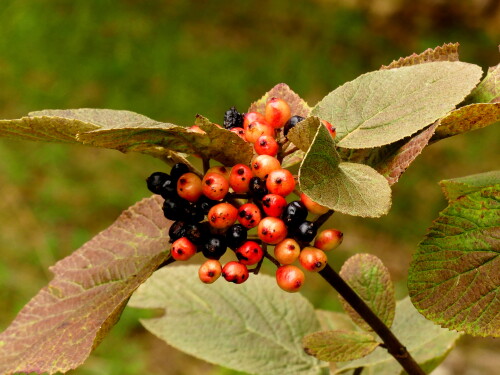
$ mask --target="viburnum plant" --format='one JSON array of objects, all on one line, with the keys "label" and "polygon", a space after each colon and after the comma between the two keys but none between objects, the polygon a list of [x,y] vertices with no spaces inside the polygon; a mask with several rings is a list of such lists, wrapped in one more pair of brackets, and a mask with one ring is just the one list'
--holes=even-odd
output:
[{"label": "viburnum plant", "polygon": [[[433,223],[413,256],[408,283],[409,297],[396,302],[388,270],[374,254],[357,254],[348,259],[337,274],[334,254],[344,234],[328,222],[334,212],[364,217],[379,217],[388,213],[391,203],[391,187],[427,145],[445,138],[497,123],[500,119],[500,67],[491,68],[481,82],[482,68],[458,60],[458,44],[448,44],[399,60],[338,87],[312,108],[285,84],[277,84],[243,114],[233,107],[226,112],[222,126],[198,115],[190,128],[159,122],[133,112],[98,109],[50,110],[35,112],[20,119],[0,121],[0,135],[10,138],[73,143],[144,153],[165,161],[172,169],[149,174],[146,185],[154,195],[127,209],[112,225],[50,269],[56,277],[25,306],[11,325],[0,336],[0,373],[5,374],[20,372],[65,372],[82,364],[119,318],[124,307],[164,309],[165,315],[141,321],[147,329],[173,346],[206,361],[253,374],[315,374],[328,373],[413,374],[427,374],[445,358],[462,332],[476,336],[499,337],[500,175],[498,171],[440,182],[450,204]],[[298,293],[312,273],[319,273],[338,293],[346,313],[316,310]],[[277,266],[273,276],[260,273],[264,260]],[[192,258],[199,260],[198,265],[165,266]]]}]

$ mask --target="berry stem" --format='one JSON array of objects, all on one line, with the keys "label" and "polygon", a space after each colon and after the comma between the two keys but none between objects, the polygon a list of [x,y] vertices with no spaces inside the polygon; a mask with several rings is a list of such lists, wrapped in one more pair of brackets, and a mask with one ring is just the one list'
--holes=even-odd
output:
[{"label": "berry stem", "polygon": [[203,165],[203,173],[206,174],[208,170],[209,168],[210,170],[210,159],[208,158],[204,158],[202,159]]},{"label": "berry stem", "polygon": [[353,373],[353,375],[361,375],[362,371],[363,373],[364,367],[359,367],[355,369]]},{"label": "berry stem", "polygon": [[176,260],[170,255],[166,260],[159,265],[156,269],[157,270],[164,267],[168,266],[170,264],[175,262]]},{"label": "berry stem", "polygon": [[295,146],[292,147],[288,150],[285,152],[284,151],[283,157],[289,156],[290,155],[295,152],[299,150],[299,148]]},{"label": "berry stem", "polygon": [[266,251],[264,253],[264,257],[266,257],[268,259],[279,268],[281,265],[277,260]]},{"label": "berry stem", "polygon": [[409,375],[425,375],[425,373],[403,345],[392,332],[378,317],[370,308],[356,293],[340,276],[328,263],[325,268],[318,273],[337,291],[380,337],[388,351],[400,364]]},{"label": "berry stem", "polygon": [[333,214],[334,212],[334,210],[330,210],[324,214],[320,215],[314,222],[314,226],[319,229]]}]

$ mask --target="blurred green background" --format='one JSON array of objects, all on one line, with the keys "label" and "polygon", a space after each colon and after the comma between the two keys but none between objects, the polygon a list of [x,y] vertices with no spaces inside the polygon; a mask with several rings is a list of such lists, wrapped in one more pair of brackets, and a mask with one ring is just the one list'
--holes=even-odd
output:
[{"label": "blurred green background", "polygon": [[[3,0],[0,6],[0,118],[18,118],[31,111],[49,108],[95,107],[132,110],[159,120],[189,126],[198,112],[215,121],[222,121],[224,111],[233,105],[242,111],[278,82],[285,82],[312,105],[342,83],[398,58],[449,42],[460,42],[461,60],[487,67],[499,63],[500,2],[494,0],[424,1],[385,0],[228,1],[51,0]],[[25,303],[52,278],[48,268],[112,223],[121,211],[149,194],[143,180],[152,172],[164,168],[160,162],[147,157],[85,147],[0,140],[0,331],[6,327]],[[492,127],[438,143],[428,148],[393,189],[394,203],[389,215],[380,219],[355,219],[336,214],[332,224],[345,232],[345,242],[329,262],[337,269],[350,254],[369,251],[379,256],[390,269],[400,298],[406,294],[405,280],[412,251],[445,203],[437,181],[498,168],[499,130]],[[88,361],[72,374],[233,374],[176,351],[143,330],[137,319],[148,314],[126,308],[123,318]],[[494,374],[500,365],[494,351],[500,348],[495,341],[466,338],[438,371],[442,374]],[[303,293],[318,307],[339,308],[333,293],[313,277]]]}]

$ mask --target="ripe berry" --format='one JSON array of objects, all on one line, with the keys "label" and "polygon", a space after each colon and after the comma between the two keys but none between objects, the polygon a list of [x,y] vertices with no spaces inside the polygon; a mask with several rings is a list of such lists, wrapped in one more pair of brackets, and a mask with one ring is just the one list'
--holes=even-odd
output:
[{"label": "ripe berry", "polygon": [[342,243],[343,239],[343,234],[341,231],[334,229],[327,229],[320,232],[316,238],[314,243],[314,247],[318,248],[324,251],[329,251],[334,249]]},{"label": "ripe berry", "polygon": [[266,122],[254,121],[248,125],[245,129],[245,137],[247,142],[254,143],[257,141],[260,136],[266,135],[274,138],[275,133],[274,129]]},{"label": "ripe berry", "polygon": [[249,124],[255,121],[265,121],[265,116],[257,112],[249,112],[244,114],[243,115],[243,129],[244,127],[245,131]]},{"label": "ripe berry", "polygon": [[273,97],[268,100],[265,109],[265,118],[268,123],[274,128],[280,128],[284,126],[286,122],[290,119],[291,115],[291,110],[287,102],[280,98]]},{"label": "ripe berry", "polygon": [[327,257],[324,251],[321,250],[314,247],[305,247],[301,252],[299,256],[299,261],[303,268],[309,271],[313,272],[317,272],[323,270],[327,263]]},{"label": "ripe berry", "polygon": [[262,199],[262,204],[264,212],[268,216],[277,217],[281,216],[287,204],[286,200],[283,196],[275,194],[266,194]]},{"label": "ripe berry", "polygon": [[246,229],[243,225],[239,224],[235,224],[230,226],[226,232],[226,240],[228,247],[234,250],[243,244],[247,239],[248,234]]},{"label": "ripe berry", "polygon": [[282,241],[286,238],[287,234],[287,228],[282,220],[274,217],[265,217],[259,223],[257,232],[260,239],[264,242],[270,244],[276,244]]},{"label": "ripe berry", "polygon": [[202,223],[189,223],[185,225],[185,237],[187,237],[190,241],[196,245],[200,245],[204,243],[208,235],[208,228]]},{"label": "ripe berry", "polygon": [[300,254],[300,246],[294,239],[290,238],[286,238],[275,246],[274,251],[274,255],[276,259],[282,264],[287,265],[285,264],[290,264],[297,260]]},{"label": "ripe berry", "polygon": [[232,128],[230,131],[236,134],[241,138],[246,141],[245,131],[244,128],[238,127],[234,127],[236,128]]},{"label": "ripe berry", "polygon": [[267,194],[268,192],[265,181],[262,180],[258,177],[252,177],[250,181],[249,188],[249,190],[252,196],[259,198],[261,198]]},{"label": "ripe berry", "polygon": [[203,211],[198,204],[198,201],[197,203],[191,204],[186,207],[186,210],[185,221],[192,223],[198,223],[203,220],[205,215]]},{"label": "ripe berry", "polygon": [[229,189],[229,183],[225,176],[219,173],[212,172],[205,175],[202,181],[202,190],[204,195],[208,198],[212,200],[220,200],[224,198],[227,193]]},{"label": "ripe berry", "polygon": [[196,247],[187,237],[182,237],[173,242],[171,249],[171,254],[174,259],[180,261],[184,261],[190,259],[196,252]]},{"label": "ripe berry", "polygon": [[177,181],[180,177],[182,175],[189,172],[189,167],[184,163],[176,163],[172,168],[170,174],[170,175],[175,182],[177,182]]},{"label": "ripe berry", "polygon": [[249,187],[250,181],[253,176],[251,169],[247,166],[243,164],[236,164],[231,170],[229,177],[229,184],[235,193],[240,194],[246,193],[249,191]]},{"label": "ripe berry", "polygon": [[321,205],[315,202],[306,195],[303,192],[300,196],[301,201],[310,213],[320,215],[327,213],[329,210],[329,208]]},{"label": "ripe berry", "polygon": [[187,202],[175,196],[170,198],[165,199],[162,207],[164,215],[167,219],[176,221],[178,220],[182,220],[186,219],[187,215],[187,206],[188,206]]},{"label": "ripe berry", "polygon": [[218,229],[224,229],[229,227],[234,224],[237,218],[238,213],[238,209],[232,205],[228,203],[219,203],[211,208],[208,214],[208,220],[211,226]]},{"label": "ripe berry", "polygon": [[170,238],[169,242],[173,242],[182,237],[185,237],[186,227],[185,229],[186,223],[183,221],[175,221],[171,226],[169,229],[169,238]]},{"label": "ripe berry", "polygon": [[259,155],[254,158],[251,164],[252,171],[254,175],[262,179],[266,179],[271,172],[281,168],[280,162],[275,157],[268,155]]},{"label": "ripe berry", "polygon": [[282,196],[286,196],[290,194],[295,188],[295,181],[294,177],[290,171],[286,169],[278,169],[269,173],[268,177],[266,181],[266,186],[269,192],[273,194],[277,194]]},{"label": "ripe berry", "polygon": [[194,173],[189,172],[182,175],[177,182],[177,192],[180,197],[191,202],[195,202],[199,199],[202,194],[202,183],[200,178]]},{"label": "ripe berry", "polygon": [[222,272],[222,267],[219,261],[213,259],[209,259],[203,263],[200,267],[198,273],[200,279],[203,283],[210,284],[216,281],[220,276]]},{"label": "ripe berry", "polygon": [[161,194],[161,188],[164,182],[169,176],[168,174],[161,172],[154,172],[146,179],[147,185],[147,187],[152,193],[157,194]]},{"label": "ripe berry", "polygon": [[293,293],[299,291],[303,284],[305,280],[305,276],[302,270],[295,266],[291,265],[285,265],[278,268],[276,272],[276,280],[279,287],[285,291]]},{"label": "ripe berry", "polygon": [[167,177],[164,181],[161,187],[160,193],[163,198],[166,199],[171,198],[169,197],[177,196],[177,181],[172,178],[171,176],[167,176]]},{"label": "ripe berry", "polygon": [[246,266],[240,263],[235,261],[231,261],[224,266],[222,270],[222,275],[227,281],[235,283],[240,284],[247,280],[249,275],[248,270]]},{"label": "ripe berry", "polygon": [[214,259],[218,260],[225,253],[227,249],[227,245],[225,237],[221,235],[211,235],[203,244],[202,251],[203,255],[208,259]]},{"label": "ripe berry", "polygon": [[336,128],[330,123],[325,120],[321,120],[324,125],[334,139],[336,136]]},{"label": "ripe berry", "polygon": [[306,118],[297,115],[295,116],[293,116],[285,123],[284,128],[284,135],[287,136],[288,132],[294,127],[295,127],[297,123],[304,120]]},{"label": "ripe berry", "polygon": [[229,129],[231,129],[237,127],[242,127],[243,123],[243,116],[238,112],[234,106],[229,109],[229,110],[225,112],[224,119],[224,128]]},{"label": "ripe berry", "polygon": [[307,218],[308,212],[306,208],[301,201],[293,201],[288,203],[284,210],[283,215],[282,213],[282,218],[284,222],[288,227],[293,228],[297,227],[299,225]]},{"label": "ripe berry", "polygon": [[257,243],[253,241],[247,241],[241,245],[235,252],[236,255],[240,263],[246,265],[252,265],[256,264],[262,260],[264,253],[262,247]]},{"label": "ripe berry", "polygon": [[294,237],[299,241],[308,243],[312,241],[316,235],[317,231],[317,229],[313,222],[309,221],[303,221],[294,231]]},{"label": "ripe berry", "polygon": [[226,166],[216,166],[209,168],[205,174],[206,175],[209,173],[217,173],[222,175],[227,179],[229,179],[230,169],[225,167]]},{"label": "ripe berry", "polygon": [[274,137],[266,135],[261,135],[254,144],[254,148],[256,153],[259,155],[265,155],[276,156],[278,152],[279,146]]},{"label": "ripe berry", "polygon": [[245,227],[249,229],[257,226],[261,220],[261,213],[259,209],[255,204],[251,203],[246,203],[239,208],[238,213],[238,221]]}]

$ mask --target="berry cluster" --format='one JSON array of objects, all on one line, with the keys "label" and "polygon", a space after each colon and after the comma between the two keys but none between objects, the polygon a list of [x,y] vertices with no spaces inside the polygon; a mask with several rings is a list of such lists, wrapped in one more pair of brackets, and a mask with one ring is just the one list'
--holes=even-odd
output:
[{"label": "berry cluster", "polygon": [[[163,211],[166,218],[175,222],[170,226],[171,256],[176,260],[187,260],[200,251],[207,260],[199,268],[199,277],[203,283],[213,283],[221,275],[228,281],[239,284],[247,280],[250,272],[257,273],[265,256],[270,259],[278,266],[276,274],[277,283],[284,291],[297,292],[303,284],[305,277],[303,271],[292,263],[297,261],[307,271],[318,272],[327,265],[326,251],[332,250],[342,242],[342,233],[334,229],[324,230],[318,234],[319,221],[308,220],[309,215],[325,215],[329,210],[313,201],[303,193],[299,193],[300,199],[286,201],[288,196],[296,191],[296,179],[289,170],[282,168],[280,160],[288,131],[305,118],[291,115],[290,106],[282,99],[274,97],[268,100],[264,114],[253,112],[241,114],[233,107],[224,114],[224,127],[253,144],[256,155],[250,165],[238,164],[228,168],[221,166],[209,168],[202,177],[192,172],[186,164],[181,163],[175,164],[170,173],[156,172],[147,178],[148,190],[164,197]],[[222,266],[219,260],[229,247],[236,254],[237,261],[231,261]],[[334,137],[335,129],[331,124],[323,123]],[[274,245],[274,257],[267,252],[268,245]],[[251,271],[247,266],[255,266]]]}]

